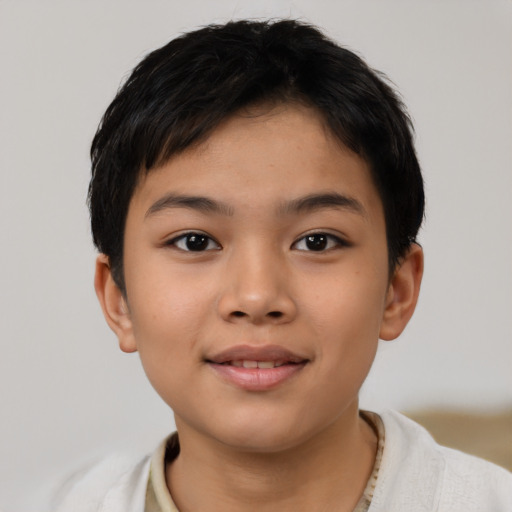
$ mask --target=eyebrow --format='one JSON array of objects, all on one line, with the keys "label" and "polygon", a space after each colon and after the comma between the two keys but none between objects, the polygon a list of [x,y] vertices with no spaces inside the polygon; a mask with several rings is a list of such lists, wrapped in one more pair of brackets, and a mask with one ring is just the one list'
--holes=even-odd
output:
[{"label": "eyebrow", "polygon": [[145,219],[157,213],[167,209],[180,208],[186,208],[198,211],[207,214],[215,213],[229,216],[233,215],[233,209],[224,203],[202,196],[198,196],[180,195],[171,193],[164,196],[151,205],[145,215]]},{"label": "eyebrow", "polygon": [[286,214],[305,213],[321,209],[331,208],[347,210],[362,216],[366,218],[368,216],[366,211],[361,202],[352,197],[340,194],[336,192],[326,192],[328,193],[312,194],[289,201],[283,204],[280,209],[281,213]]},{"label": "eyebrow", "polygon": [[[320,209],[331,208],[336,208],[351,211],[364,217],[368,217],[366,211],[362,204],[357,199],[335,192],[327,192],[329,193],[312,194],[294,199],[284,203],[278,208],[278,213],[282,215],[306,213]],[[197,196],[181,195],[170,193],[157,200],[146,212],[145,219],[167,209],[180,208],[186,208],[198,211],[207,214],[215,213],[223,215],[232,216],[234,212],[233,208],[222,202],[203,196]]]}]

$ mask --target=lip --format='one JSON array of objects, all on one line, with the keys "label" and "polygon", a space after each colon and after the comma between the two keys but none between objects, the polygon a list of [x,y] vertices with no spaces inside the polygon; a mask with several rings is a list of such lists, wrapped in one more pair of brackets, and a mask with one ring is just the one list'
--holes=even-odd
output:
[{"label": "lip", "polygon": [[291,363],[298,363],[306,361],[307,358],[293,352],[279,345],[265,345],[261,346],[241,345],[231,347],[212,356],[206,358],[208,362],[222,364],[230,361],[239,360],[274,361],[282,360]]},{"label": "lip", "polygon": [[[240,345],[229,348],[210,357],[206,358],[206,362],[213,371],[225,381],[230,384],[247,391],[264,391],[272,389],[284,383],[293,377],[303,369],[310,360],[285,348],[277,345],[256,346]],[[231,361],[244,361],[242,360],[266,362],[270,361],[278,362],[279,366],[271,368],[246,368],[229,364]]]}]

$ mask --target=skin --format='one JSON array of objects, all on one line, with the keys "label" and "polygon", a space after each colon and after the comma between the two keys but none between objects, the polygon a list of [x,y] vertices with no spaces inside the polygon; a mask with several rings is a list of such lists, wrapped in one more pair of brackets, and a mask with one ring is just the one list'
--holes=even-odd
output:
[{"label": "skin", "polygon": [[[382,204],[365,161],[334,140],[315,109],[289,104],[236,114],[221,124],[205,142],[175,157],[140,180],[129,206],[124,242],[126,296],[115,286],[105,254],[98,257],[95,286],[108,323],[117,335],[123,352],[138,351],[150,382],[174,412],[182,453],[166,470],[167,482],[179,510],[259,510],[352,510],[363,491],[374,464],[376,441],[373,431],[358,415],[358,392],[373,362],[379,338],[390,340],[402,333],[415,308],[422,274],[423,256],[418,245],[413,245],[393,275],[389,275],[385,224]],[[224,378],[207,362],[213,355],[238,345],[255,347],[279,345],[306,360],[302,368],[276,386],[263,390],[246,390]],[[204,251],[188,251],[185,234],[192,232],[207,235]],[[328,244],[323,250],[312,251],[305,240],[306,235],[325,233]],[[196,202],[175,201],[177,196],[205,197],[221,206],[214,210]],[[299,200],[312,195],[332,197],[312,203]],[[348,200],[332,205],[335,194]]]}]

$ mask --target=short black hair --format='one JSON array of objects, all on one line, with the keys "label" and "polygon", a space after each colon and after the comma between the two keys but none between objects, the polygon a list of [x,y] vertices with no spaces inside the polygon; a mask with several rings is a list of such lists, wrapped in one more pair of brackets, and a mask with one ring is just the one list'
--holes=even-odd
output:
[{"label": "short black hair", "polygon": [[424,215],[424,193],[421,172],[414,148],[412,123],[399,97],[382,74],[373,70],[356,54],[330,40],[315,27],[299,21],[286,19],[275,21],[232,21],[222,25],[212,25],[184,34],[146,56],[133,71],[105,112],[91,147],[92,171],[88,200],[94,242],[99,251],[107,255],[115,282],[124,292],[123,261],[124,230],[129,204],[139,177],[187,148],[204,141],[221,122],[244,107],[265,102],[303,102],[315,108],[323,117],[332,133],[346,146],[366,160],[383,204],[386,226],[389,268],[391,273],[415,240]]}]

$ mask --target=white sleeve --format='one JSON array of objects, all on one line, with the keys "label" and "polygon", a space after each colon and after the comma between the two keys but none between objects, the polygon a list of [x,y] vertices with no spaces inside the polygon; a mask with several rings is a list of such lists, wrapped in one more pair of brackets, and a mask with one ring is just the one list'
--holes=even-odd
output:
[{"label": "white sleeve", "polygon": [[136,463],[127,457],[111,456],[93,467],[73,474],[65,481],[54,501],[52,509],[56,512],[144,512],[145,497],[149,470],[149,456]]}]

